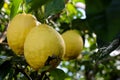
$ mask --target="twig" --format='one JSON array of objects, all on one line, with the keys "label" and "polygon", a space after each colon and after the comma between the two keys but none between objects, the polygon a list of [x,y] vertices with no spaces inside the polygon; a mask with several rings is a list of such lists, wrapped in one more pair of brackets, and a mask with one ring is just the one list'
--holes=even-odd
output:
[{"label": "twig", "polygon": [[32,80],[32,79],[25,71],[21,70],[19,71],[24,74],[28,79],[28,80]]},{"label": "twig", "polygon": [[32,78],[23,70],[25,69],[21,69],[16,66],[16,70],[19,72],[20,72],[25,75],[28,79],[28,80],[32,80]]},{"label": "twig", "polygon": [[0,36],[0,43],[1,43],[5,40],[6,36],[7,31],[6,33],[7,28],[7,24],[6,24],[2,34]]},{"label": "twig", "polygon": [[46,71],[43,71],[40,76],[39,75],[37,80],[43,80],[43,78],[46,73]]},{"label": "twig", "polygon": [[42,80],[50,80],[50,79],[45,73],[45,78]]},{"label": "twig", "polygon": [[6,31],[4,31],[0,37],[0,43],[1,43],[5,40],[6,36]]},{"label": "twig", "polygon": [[100,48],[98,52],[100,54],[96,55],[100,58],[97,58],[97,61],[101,60],[102,58],[107,56],[108,55],[118,47],[120,43],[120,39],[118,38],[114,40],[106,47],[102,48]]}]

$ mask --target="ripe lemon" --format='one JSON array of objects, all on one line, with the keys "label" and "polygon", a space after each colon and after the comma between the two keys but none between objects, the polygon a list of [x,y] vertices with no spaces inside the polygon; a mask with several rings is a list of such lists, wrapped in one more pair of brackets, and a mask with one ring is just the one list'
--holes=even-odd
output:
[{"label": "ripe lemon", "polygon": [[[24,46],[24,52],[25,58],[28,63],[33,69],[37,70],[44,67],[46,65],[51,65],[53,67],[58,65],[62,56],[63,55],[65,50],[65,46],[64,41],[61,35],[51,27],[46,24],[42,24],[32,29],[26,38]],[[56,62],[55,60],[56,58]]]},{"label": "ripe lemon", "polygon": [[29,14],[21,13],[23,14],[19,14],[17,15],[9,22],[7,30],[7,40],[10,47],[17,55],[23,54],[23,53],[24,49],[23,51],[24,45],[24,41],[26,37],[26,36],[32,28],[36,26],[36,19],[33,15]]},{"label": "ripe lemon", "polygon": [[69,30],[65,32],[62,34],[63,40],[64,38],[66,48],[65,53],[63,56],[63,60],[69,60],[76,59],[81,52],[83,47],[83,42],[82,38],[78,32],[76,31],[78,30]]}]

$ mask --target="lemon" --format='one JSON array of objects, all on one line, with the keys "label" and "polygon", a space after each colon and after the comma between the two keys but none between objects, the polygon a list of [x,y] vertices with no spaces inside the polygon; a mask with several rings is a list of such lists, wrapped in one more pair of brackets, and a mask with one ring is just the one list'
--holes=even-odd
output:
[{"label": "lemon", "polygon": [[49,65],[53,67],[58,65],[63,54],[64,54],[65,50],[65,46],[64,41],[61,35],[55,30],[50,26],[49,26],[46,24],[40,24],[40,25],[32,29],[26,38],[24,46],[24,55],[27,62],[33,69],[37,70],[42,68],[46,66],[47,65]]},{"label": "lemon", "polygon": [[29,14],[21,13],[23,14],[19,14],[17,15],[9,22],[7,30],[7,38],[8,44],[13,51],[18,55],[19,55],[23,54],[24,42],[27,35],[32,28],[36,26],[36,19],[33,15]]},{"label": "lemon", "polygon": [[82,38],[78,32],[76,31],[78,30],[69,30],[65,32],[62,34],[63,40],[64,38],[66,48],[65,53],[63,56],[63,60],[69,60],[76,59],[81,52],[83,47],[83,42]]}]

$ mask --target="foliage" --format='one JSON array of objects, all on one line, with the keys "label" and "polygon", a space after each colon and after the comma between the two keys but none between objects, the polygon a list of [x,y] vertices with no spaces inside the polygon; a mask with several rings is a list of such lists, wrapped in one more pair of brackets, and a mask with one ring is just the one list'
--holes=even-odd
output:
[{"label": "foliage", "polygon": [[[96,80],[116,80],[120,79],[120,45],[119,47],[120,41],[119,31],[120,29],[119,24],[120,14],[120,10],[119,12],[120,6],[120,1],[118,0],[66,0],[0,0],[0,80],[39,80],[37,79],[44,80]],[[79,58],[75,60],[67,61],[62,61],[58,67],[48,72],[44,69],[38,71],[34,71],[26,62],[23,56],[16,56],[12,50],[9,47],[7,43],[6,36],[6,29],[9,22],[15,15],[23,12],[30,13],[36,16],[38,20],[42,23],[46,23],[53,26],[59,33],[62,33],[67,30],[72,29],[78,29],[81,34],[84,40],[84,48],[81,54],[82,54],[82,58]],[[80,2],[81,2],[86,5],[86,9],[82,5],[75,5]],[[84,12],[84,10],[86,12],[86,16]]]}]

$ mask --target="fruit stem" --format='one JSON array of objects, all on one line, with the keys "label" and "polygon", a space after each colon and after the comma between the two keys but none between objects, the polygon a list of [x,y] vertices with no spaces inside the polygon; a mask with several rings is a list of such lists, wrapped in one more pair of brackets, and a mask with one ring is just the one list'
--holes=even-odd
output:
[{"label": "fruit stem", "polygon": [[22,12],[25,13],[25,9],[24,6],[25,0],[23,0],[21,6],[22,4]]}]

